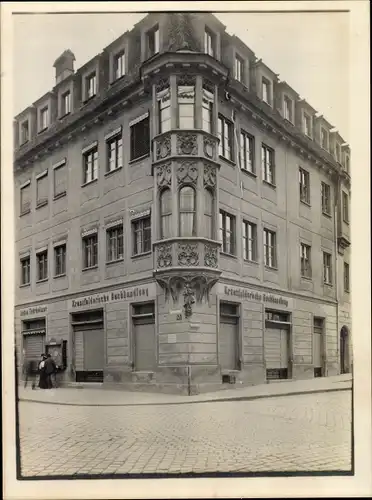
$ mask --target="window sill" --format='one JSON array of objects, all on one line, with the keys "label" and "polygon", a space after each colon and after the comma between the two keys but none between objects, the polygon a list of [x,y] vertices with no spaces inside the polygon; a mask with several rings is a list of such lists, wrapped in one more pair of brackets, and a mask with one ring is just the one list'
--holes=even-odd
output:
[{"label": "window sill", "polygon": [[66,277],[66,273],[62,273],[62,274],[55,275],[54,278],[55,279]]},{"label": "window sill", "polygon": [[276,190],[276,187],[278,187],[274,184],[270,183],[270,182],[265,180],[264,178],[262,182],[264,183],[262,184],[264,184],[271,188],[271,189]]},{"label": "window sill", "polygon": [[86,98],[83,102],[82,101],[83,106],[87,104],[95,98],[97,94],[95,94],[91,96]]},{"label": "window sill", "polygon": [[150,251],[145,252],[134,255],[133,254],[131,258],[134,259],[142,257],[148,256],[152,254],[152,253],[151,249]]},{"label": "window sill", "polygon": [[94,266],[82,268],[82,272],[84,272],[92,270],[98,269],[98,265],[94,265]]},{"label": "window sill", "polygon": [[22,147],[29,143],[30,141],[28,138],[27,140],[19,144],[19,147]]},{"label": "window sill", "polygon": [[144,160],[144,159],[149,157],[150,155],[150,151],[144,155],[141,156],[137,158],[135,158],[129,161],[129,165],[135,164],[137,162]]},{"label": "window sill", "polygon": [[124,74],[114,79],[110,82],[110,86],[112,86],[118,82],[122,80],[123,80],[126,75],[125,72]]},{"label": "window sill", "polygon": [[59,193],[55,195],[54,195],[53,199],[54,201],[59,199],[67,195],[67,192],[65,191],[60,193]]},{"label": "window sill", "polygon": [[271,266],[265,265],[264,268],[265,266],[265,270],[270,271],[278,272],[276,271],[278,271],[278,267]]},{"label": "window sill", "polygon": [[246,264],[251,264],[257,266],[259,265],[259,262],[256,260],[245,259],[244,257],[243,262]]},{"label": "window sill", "polygon": [[28,283],[21,284],[20,283],[19,288],[24,288],[30,286],[31,283],[30,282]]},{"label": "window sill", "polygon": [[232,258],[237,260],[237,256],[234,254],[229,253],[221,251],[220,254],[221,255],[227,257]]},{"label": "window sill", "polygon": [[47,205],[48,205],[48,200],[44,200],[44,201],[37,203],[36,208],[37,209],[41,208]]},{"label": "window sill", "polygon": [[31,213],[31,209],[29,209],[20,213],[20,217],[21,217],[23,216]]},{"label": "window sill", "polygon": [[124,262],[124,258],[122,258],[118,259],[109,261],[106,261],[106,266],[109,266],[114,265],[119,263]]},{"label": "window sill", "polygon": [[230,159],[223,156],[224,155],[219,155],[219,158],[223,160],[233,166],[237,165],[236,164],[236,162]]},{"label": "window sill", "polygon": [[250,171],[246,169],[242,168],[241,167],[241,171],[245,174],[255,179],[257,178],[257,174],[253,171]]},{"label": "window sill", "polygon": [[311,204],[308,202],[304,200],[302,200],[300,199],[301,204],[302,204],[308,207],[309,208],[311,208]]},{"label": "window sill", "polygon": [[104,174],[106,178],[107,177],[110,176],[110,175],[115,173],[116,172],[121,170],[122,168],[122,166],[118,167],[114,169],[108,171]]},{"label": "window sill", "polygon": [[62,115],[58,118],[58,120],[62,120],[71,114],[70,110],[69,112],[66,113]]},{"label": "window sill", "polygon": [[44,278],[44,279],[37,280],[36,283],[37,284],[39,284],[44,283],[48,281],[48,278]]},{"label": "window sill", "polygon": [[322,215],[330,219],[332,218],[332,215],[329,213],[322,211]]},{"label": "window sill", "polygon": [[331,283],[323,282],[323,286],[331,288],[333,288],[333,284]]},{"label": "window sill", "polygon": [[344,222],[347,226],[348,225],[351,223],[347,220],[343,219],[343,224]]},{"label": "window sill", "polygon": [[344,293],[350,294],[350,290],[348,290],[344,289]]},{"label": "window sill", "polygon": [[309,277],[301,275],[301,280],[303,280],[307,282],[312,282],[312,277]]},{"label": "window sill", "polygon": [[289,119],[284,117],[284,119],[285,123],[291,126],[295,126],[294,125],[293,121]]},{"label": "window sill", "polygon": [[86,186],[90,185],[98,181],[98,178],[94,179],[85,183],[84,182],[81,186],[82,188]]},{"label": "window sill", "polygon": [[38,131],[38,135],[42,134],[44,132],[49,128],[47,127],[44,128]]}]

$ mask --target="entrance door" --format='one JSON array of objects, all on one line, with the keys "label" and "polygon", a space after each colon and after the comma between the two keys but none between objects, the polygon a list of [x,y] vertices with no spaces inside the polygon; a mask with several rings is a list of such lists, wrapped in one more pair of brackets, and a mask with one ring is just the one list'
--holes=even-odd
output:
[{"label": "entrance door", "polygon": [[136,371],[144,371],[155,372],[157,367],[156,346],[155,323],[155,310],[154,303],[137,304],[133,306],[133,312],[132,316],[133,326],[134,352],[134,366]]},{"label": "entrance door", "polygon": [[236,304],[222,303],[220,305],[220,317],[219,340],[219,361],[221,370],[238,370],[239,346],[238,342],[239,322],[238,307]]},{"label": "entrance door", "polygon": [[283,327],[266,327],[265,332],[265,357],[266,363],[267,379],[284,379],[288,378],[288,330]]},{"label": "entrance door", "polygon": [[323,377],[323,355],[322,357],[323,349],[323,322],[324,322],[323,318],[314,318],[314,327],[313,332],[314,330],[313,343],[314,343],[313,347],[314,363],[314,377]]},{"label": "entrance door", "polygon": [[84,367],[85,371],[103,371],[104,365],[104,329],[96,329],[94,330],[88,330],[84,331]]},{"label": "entrance door", "polygon": [[341,328],[340,335],[340,373],[343,374],[348,373],[349,369],[348,364],[348,329],[345,325]]}]

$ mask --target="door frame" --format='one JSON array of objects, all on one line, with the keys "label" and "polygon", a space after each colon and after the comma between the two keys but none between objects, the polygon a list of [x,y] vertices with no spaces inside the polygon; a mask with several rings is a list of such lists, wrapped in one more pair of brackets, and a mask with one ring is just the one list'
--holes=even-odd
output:
[{"label": "door frame", "polygon": [[[264,311],[263,313],[264,317],[263,330],[263,347],[264,355],[265,377],[267,381],[265,347],[265,333],[267,324],[272,325],[276,327],[281,330],[287,330],[287,345],[288,349],[287,370],[287,380],[293,379],[293,334],[292,315],[291,311],[277,310],[263,307]],[[287,321],[279,321],[268,319],[266,319],[266,313],[268,312],[280,314],[285,314],[287,317]]]},{"label": "door frame", "polygon": [[243,327],[242,306],[242,302],[237,302],[230,300],[218,299],[218,307],[217,311],[218,315],[217,342],[217,360],[220,371],[221,371],[220,348],[221,324],[221,304],[226,303],[237,307],[237,320],[236,325],[238,329],[236,336],[236,368],[229,370],[233,372],[236,371],[242,371],[244,363],[243,360]]},{"label": "door frame", "polygon": [[344,374],[349,373],[349,351],[350,333],[349,328],[345,325],[343,325],[340,331],[340,374]]}]

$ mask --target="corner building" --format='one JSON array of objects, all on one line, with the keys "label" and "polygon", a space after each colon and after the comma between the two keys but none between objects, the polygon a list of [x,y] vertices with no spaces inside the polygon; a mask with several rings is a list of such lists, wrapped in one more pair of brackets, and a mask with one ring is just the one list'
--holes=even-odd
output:
[{"label": "corner building", "polygon": [[350,201],[349,148],[337,131],[239,39],[226,33],[224,26],[211,14],[168,13],[150,14],[75,72],[73,53],[68,49],[55,61],[56,86],[14,119],[15,167],[17,290],[15,314],[16,341],[21,360],[34,360],[46,349],[63,369],[61,379],[65,385],[100,381],[106,387],[114,386],[191,394],[241,384],[258,384],[281,379],[301,379],[338,374],[352,370],[349,266],[350,262],[349,205]]}]

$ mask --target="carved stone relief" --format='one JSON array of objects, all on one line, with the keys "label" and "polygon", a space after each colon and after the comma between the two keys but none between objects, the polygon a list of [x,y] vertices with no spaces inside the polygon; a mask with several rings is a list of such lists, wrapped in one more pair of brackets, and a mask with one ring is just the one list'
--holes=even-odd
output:
[{"label": "carved stone relief", "polygon": [[157,93],[162,91],[166,89],[170,86],[169,79],[167,78],[163,79],[160,79],[157,84],[156,87],[156,91]]},{"label": "carved stone relief", "polygon": [[157,267],[160,268],[164,268],[172,266],[172,246],[169,244],[165,244],[163,245],[159,245],[157,251]]},{"label": "carved stone relief", "polygon": [[185,266],[195,266],[199,265],[199,257],[197,244],[183,244],[178,244],[178,265]]},{"label": "carved stone relief", "polygon": [[203,150],[206,157],[211,158],[211,159],[215,157],[215,142],[212,138],[208,137],[205,136],[203,140]]},{"label": "carved stone relief", "polygon": [[172,179],[172,174],[171,163],[169,162],[162,165],[159,165],[156,169],[157,175],[156,173],[157,183],[158,187],[168,187],[171,185]]},{"label": "carved stone relief", "polygon": [[211,165],[204,165],[204,187],[215,188],[216,186],[217,176],[216,171],[216,167],[215,167]]},{"label": "carved stone relief", "polygon": [[184,161],[177,167],[177,176],[178,184],[187,183],[196,184],[198,176],[198,170],[196,162],[190,161]]},{"label": "carved stone relief", "polygon": [[182,74],[178,76],[177,77],[177,85],[182,86],[195,86],[195,82],[196,80],[194,75]]},{"label": "carved stone relief", "polygon": [[167,157],[170,156],[171,152],[171,137],[168,135],[166,136],[156,140],[156,159],[162,159]]},{"label": "carved stone relief", "polygon": [[205,245],[204,262],[205,266],[213,268],[217,268],[218,261],[217,258],[218,253],[217,251],[217,247],[212,245],[207,244]]},{"label": "carved stone relief", "polygon": [[181,155],[196,155],[197,153],[197,138],[196,134],[177,134],[177,153]]}]

